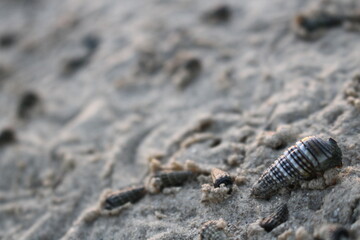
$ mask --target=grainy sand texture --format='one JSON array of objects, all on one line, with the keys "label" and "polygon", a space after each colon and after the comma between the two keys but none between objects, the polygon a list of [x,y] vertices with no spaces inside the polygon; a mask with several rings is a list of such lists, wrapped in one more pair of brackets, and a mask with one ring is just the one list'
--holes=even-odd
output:
[{"label": "grainy sand texture", "polygon": [[[305,22],[298,14],[310,14],[314,11],[327,11],[336,16],[355,16],[360,8],[360,1],[315,1],[257,0],[253,1],[165,0],[98,1],[76,0],[0,0],[0,240],[71,240],[80,239],[99,240],[120,239],[177,240],[200,239],[201,228],[206,237],[215,232],[225,240],[261,240],[360,239],[360,43],[359,20],[354,18],[321,26],[324,21],[306,22],[309,28],[321,27],[309,35],[298,27]],[[258,199],[251,196],[251,188],[264,171],[289,147],[302,138],[315,135],[326,140],[330,137],[336,140],[343,153],[342,167],[332,169],[309,181],[299,181],[273,194],[270,199]],[[106,207],[106,199],[117,191],[145,184],[146,194],[136,202],[116,207]],[[193,174],[180,186],[164,186],[158,179],[150,177],[156,174],[182,170]],[[262,219],[272,215],[281,204],[287,204],[288,214],[286,221],[268,232],[259,226]],[[233,185],[214,188],[210,173],[212,167],[226,170],[234,181]]]}]

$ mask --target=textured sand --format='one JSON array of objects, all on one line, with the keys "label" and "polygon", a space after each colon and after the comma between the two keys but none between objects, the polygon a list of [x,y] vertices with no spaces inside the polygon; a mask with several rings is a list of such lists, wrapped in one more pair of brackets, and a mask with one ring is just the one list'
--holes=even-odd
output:
[{"label": "textured sand", "polygon": [[[230,20],[224,23],[208,22],[202,18],[204,12],[220,3],[216,1],[140,1],[87,1],[1,0],[0,5],[0,40],[7,36],[0,52],[0,129],[14,128],[16,141],[0,145],[0,239],[150,239],[197,239],[203,222],[222,219],[227,223],[225,229],[230,239],[311,239],[326,223],[336,223],[352,231],[353,239],[360,239],[360,81],[353,77],[360,73],[360,47],[359,34],[340,27],[327,31],[317,39],[311,41],[297,38],[291,28],[291,21],[297,13],[320,7],[331,7],[340,11],[349,11],[360,6],[352,1],[331,2],[327,1],[226,1],[232,12]],[[343,167],[315,180],[303,183],[291,191],[281,191],[267,201],[250,198],[251,187],[261,174],[283,151],[297,140],[310,135],[335,138],[343,152]],[[215,167],[223,168],[238,179],[231,196],[220,202],[202,202],[202,190],[210,180],[203,176],[184,185],[156,194],[149,194],[137,203],[109,213],[98,208],[107,192],[143,182],[157,161],[164,165],[175,161],[184,164],[190,160],[205,170]],[[288,202],[289,220],[269,233],[259,227],[258,221],[271,214],[274,208],[284,202]],[[29,111],[19,116],[20,98],[28,91],[36,93],[39,99]],[[97,48],[89,39],[99,39]],[[190,64],[185,69],[182,64],[186,61]]]}]

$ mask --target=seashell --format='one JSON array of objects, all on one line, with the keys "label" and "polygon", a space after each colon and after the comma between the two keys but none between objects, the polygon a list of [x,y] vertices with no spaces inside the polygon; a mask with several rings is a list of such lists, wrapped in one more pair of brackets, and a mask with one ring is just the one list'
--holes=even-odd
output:
[{"label": "seashell", "polygon": [[223,184],[229,189],[228,193],[231,193],[233,182],[233,181],[230,175],[226,172],[217,168],[213,168],[211,171],[211,175],[214,186],[216,188],[220,187],[221,184]]},{"label": "seashell", "polygon": [[301,14],[299,14],[294,18],[293,25],[295,32],[299,37],[310,37],[320,30],[322,29],[326,29],[334,27],[339,26],[342,24],[345,19],[344,16],[337,15],[322,11],[314,11],[316,12],[312,12]]},{"label": "seashell", "polygon": [[166,187],[171,187],[180,186],[182,185],[193,176],[193,173],[189,171],[174,171],[172,172],[160,172],[156,174],[153,176],[153,180],[159,184],[158,188],[161,190]]},{"label": "seashell", "polygon": [[120,190],[115,192],[110,195],[105,199],[104,208],[108,210],[111,210],[117,207],[119,207],[129,202],[134,203],[136,202],[145,196],[147,192],[145,188],[146,187],[140,186],[142,187],[132,187]]},{"label": "seashell", "polygon": [[315,239],[318,240],[349,240],[351,239],[351,235],[349,231],[344,227],[340,225],[336,224],[328,224],[324,225],[318,229],[315,230],[314,235]]},{"label": "seashell", "polygon": [[342,167],[342,153],[335,140],[331,138],[327,142],[317,137],[311,136],[298,141],[295,145],[290,147],[265,171],[252,188],[251,195],[257,198],[268,198],[275,192],[281,188],[292,184],[299,180],[309,180],[314,178],[318,175],[322,175],[325,171],[334,167]]},{"label": "seashell", "polygon": [[287,206],[287,204],[282,204],[276,209],[274,213],[267,217],[262,219],[259,224],[261,227],[265,229],[265,231],[270,232],[275,228],[281,224],[287,221],[289,214]]},{"label": "seashell", "polygon": [[316,37],[317,33],[323,30],[344,25],[344,23],[351,24],[355,26],[360,22],[360,17],[359,13],[349,14],[341,15],[343,14],[336,14],[326,11],[312,11],[307,13],[299,14],[294,18],[292,25],[295,32],[299,37],[310,38]]},{"label": "seashell", "polygon": [[228,239],[225,232],[224,231],[225,225],[226,227],[226,222],[222,220],[218,220],[220,221],[209,221],[203,224],[200,231],[200,240],[226,240]]}]

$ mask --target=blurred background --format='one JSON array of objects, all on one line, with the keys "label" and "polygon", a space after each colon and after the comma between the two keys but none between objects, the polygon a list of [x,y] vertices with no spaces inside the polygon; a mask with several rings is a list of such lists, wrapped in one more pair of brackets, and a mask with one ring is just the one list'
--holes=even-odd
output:
[{"label": "blurred background", "polygon": [[[200,225],[206,220],[223,218],[229,223],[230,239],[274,239],[287,230],[304,226],[311,236],[318,224],[329,222],[341,224],[354,231],[359,231],[359,190],[353,189],[354,184],[359,184],[359,110],[360,106],[359,57],[359,1],[214,1],[198,0],[194,1],[138,0],[129,1],[41,0],[0,0],[0,239],[195,239]],[[301,190],[292,197],[292,220],[273,233],[249,231],[249,225],[265,214],[279,198],[263,204],[248,198],[250,186],[281,152],[301,137],[317,134],[334,137],[344,150],[344,168],[347,174],[339,187],[349,193]],[[90,221],[85,220],[89,210],[97,204],[104,189],[119,189],[142,181],[149,174],[149,165],[154,157],[163,164],[173,161],[183,164],[189,159],[206,168],[220,167],[247,179],[233,198],[222,205],[205,206],[199,202],[199,184],[194,183],[172,197],[160,195],[145,198],[143,202],[114,217],[97,216]],[[313,202],[315,198],[319,206],[302,211],[302,202]],[[193,145],[182,144],[190,138],[202,139]],[[342,209],[336,216],[332,209]],[[168,217],[163,219],[156,212]]]}]

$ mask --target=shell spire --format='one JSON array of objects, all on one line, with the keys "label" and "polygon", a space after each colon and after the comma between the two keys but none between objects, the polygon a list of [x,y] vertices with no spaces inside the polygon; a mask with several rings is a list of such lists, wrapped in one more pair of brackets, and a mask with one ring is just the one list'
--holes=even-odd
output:
[{"label": "shell spire", "polygon": [[251,193],[253,197],[262,198],[268,198],[278,190],[283,187],[293,184],[296,180],[310,180],[322,174],[327,170],[336,167],[342,167],[342,153],[335,140],[331,138],[326,141],[314,136],[306,137],[300,140],[294,145],[290,147],[267,169],[253,186]]}]

